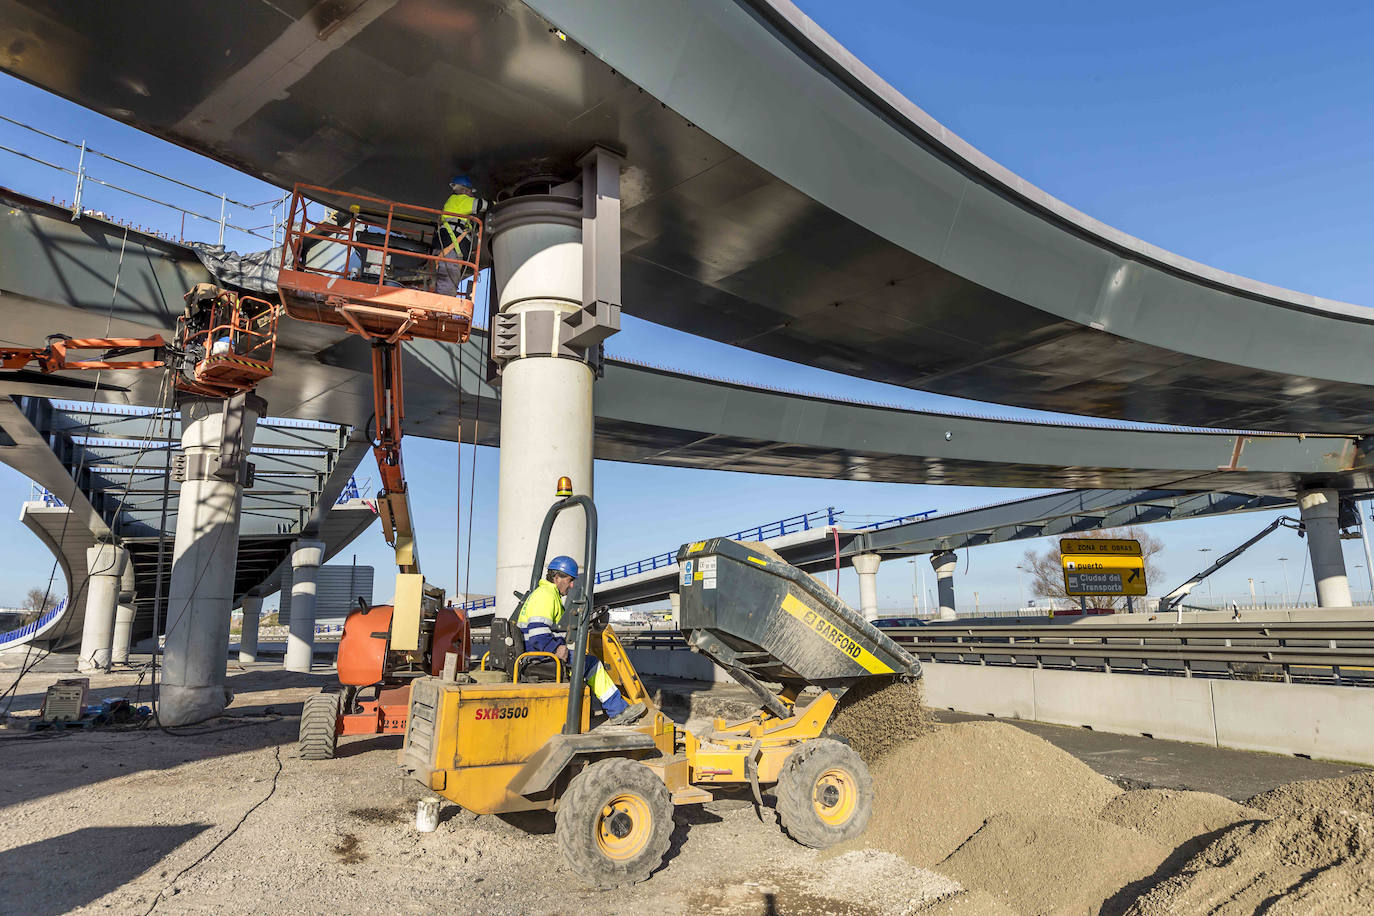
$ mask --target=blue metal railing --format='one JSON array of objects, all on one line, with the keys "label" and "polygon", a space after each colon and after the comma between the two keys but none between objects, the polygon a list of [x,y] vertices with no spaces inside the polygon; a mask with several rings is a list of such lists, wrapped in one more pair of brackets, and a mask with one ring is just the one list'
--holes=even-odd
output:
[{"label": "blue metal railing", "polygon": [[[786,518],[726,535],[730,540],[762,541],[801,531],[835,526],[842,511],[832,507]],[[676,550],[598,572],[593,581],[598,584],[670,566],[676,563]]]},{"label": "blue metal railing", "polygon": [[36,484],[31,484],[30,491],[30,501],[41,501],[47,507],[61,507],[65,505],[61,500],[44,487]]},{"label": "blue metal railing", "polygon": [[63,598],[58,604],[33,621],[19,628],[0,634],[0,649],[11,643],[21,642],[33,636],[48,625],[62,614],[67,604],[67,599]]},{"label": "blue metal railing", "polygon": [[[792,533],[817,528],[835,527],[843,510],[829,508],[791,517],[725,536],[735,540],[762,541]],[[674,565],[676,561],[676,550],[650,557],[597,573],[594,582],[598,584]],[[849,529],[854,530],[877,530],[921,520],[933,516],[937,510],[926,510],[922,512],[887,519]]]},{"label": "blue metal railing", "polygon": [[370,478],[364,480],[361,486],[357,480],[356,476],[351,476],[336,501],[336,505],[342,504],[351,500],[355,500],[363,498],[362,493],[364,488],[370,490]]}]

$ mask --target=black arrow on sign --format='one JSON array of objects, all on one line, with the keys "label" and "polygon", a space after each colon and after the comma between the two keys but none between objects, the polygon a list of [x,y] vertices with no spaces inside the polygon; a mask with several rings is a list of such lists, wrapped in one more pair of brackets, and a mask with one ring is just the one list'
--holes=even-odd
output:
[{"label": "black arrow on sign", "polygon": [[1129,582],[1133,581],[1140,576],[1141,569],[1133,569],[1128,577],[1126,581]]}]

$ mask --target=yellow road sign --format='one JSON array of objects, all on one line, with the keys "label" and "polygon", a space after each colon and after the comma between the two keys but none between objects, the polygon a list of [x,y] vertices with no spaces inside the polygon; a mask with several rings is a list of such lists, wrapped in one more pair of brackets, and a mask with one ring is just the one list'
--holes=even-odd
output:
[{"label": "yellow road sign", "polygon": [[1102,595],[1145,596],[1147,591],[1143,557],[1137,556],[1119,556],[1096,554],[1062,554],[1062,562],[1066,592],[1069,596],[1098,596]]},{"label": "yellow road sign", "polygon": [[1077,538],[1060,538],[1060,554],[1070,554],[1142,557],[1140,541],[1132,539],[1099,539]]}]

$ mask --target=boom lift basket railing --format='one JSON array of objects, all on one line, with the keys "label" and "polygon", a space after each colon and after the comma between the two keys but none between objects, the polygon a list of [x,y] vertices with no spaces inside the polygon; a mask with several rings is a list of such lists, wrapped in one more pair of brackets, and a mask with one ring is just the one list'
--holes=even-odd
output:
[{"label": "boom lift basket railing", "polygon": [[186,293],[187,310],[178,318],[177,337],[185,353],[181,376],[176,383],[180,389],[215,397],[223,397],[254,388],[258,383],[272,375],[277,331],[278,307],[260,298],[240,295],[202,282]]},{"label": "boom lift basket railing", "polygon": [[288,315],[298,319],[344,327],[367,338],[394,342],[414,337],[460,343],[469,338],[483,227],[476,217],[300,183],[293,189],[277,286]]}]

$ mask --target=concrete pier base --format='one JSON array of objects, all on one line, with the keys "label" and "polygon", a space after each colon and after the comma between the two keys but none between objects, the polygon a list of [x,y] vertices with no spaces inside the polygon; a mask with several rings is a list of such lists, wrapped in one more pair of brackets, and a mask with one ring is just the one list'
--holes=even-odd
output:
[{"label": "concrete pier base", "polygon": [[1310,555],[1318,607],[1350,607],[1352,602],[1339,532],[1339,495],[1335,489],[1313,489],[1298,492],[1298,501]]},{"label": "concrete pier base", "polygon": [[115,618],[111,656],[111,664],[127,664],[132,634],[133,623],[135,615],[135,579],[133,563],[129,562],[125,567],[121,582]]},{"label": "concrete pier base", "polygon": [[112,543],[106,543],[87,549],[86,602],[81,644],[77,662],[77,670],[86,673],[108,670],[110,666],[116,613],[122,580],[129,561],[127,551]]},{"label": "concrete pier base", "polygon": [[311,670],[316,612],[317,586],[317,572],[323,560],[325,542],[303,539],[294,543],[292,551],[292,580],[288,644],[284,661],[285,670],[307,673]]},{"label": "concrete pier base", "polygon": [[225,401],[189,398],[180,404],[187,472],[180,486],[178,515],[167,606],[166,647],[159,719],[163,725],[186,725],[223,713],[230,699],[225,683],[230,617],[233,606],[244,468],[258,417],[267,405],[252,395],[236,410],[225,411]]},{"label": "concrete pier base", "polygon": [[262,602],[262,597],[250,591],[244,597],[242,601],[242,610],[243,614],[241,627],[239,659],[241,663],[251,663],[256,661]]},{"label": "concrete pier base", "polygon": [[876,575],[881,562],[881,556],[877,554],[861,554],[853,557],[853,564],[859,578],[860,600],[860,608],[866,620],[872,621],[878,618],[878,604],[876,584]]},{"label": "concrete pier base", "polygon": [[937,576],[937,583],[939,606],[939,619],[952,620],[957,618],[953,577],[957,566],[957,554],[951,551],[944,551],[931,555],[930,562]]}]

